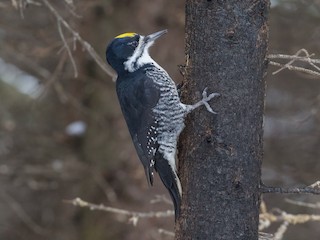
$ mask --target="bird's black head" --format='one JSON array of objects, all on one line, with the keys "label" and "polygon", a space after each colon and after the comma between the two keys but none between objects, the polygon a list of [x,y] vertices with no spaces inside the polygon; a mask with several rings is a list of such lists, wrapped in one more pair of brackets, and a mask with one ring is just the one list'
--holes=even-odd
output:
[{"label": "bird's black head", "polygon": [[118,74],[125,72],[133,72],[145,64],[152,63],[154,62],[150,56],[148,52],[149,47],[153,44],[156,39],[168,31],[164,30],[148,35],[149,36],[144,36],[134,33],[125,33],[117,36],[113,40],[108,46],[106,52],[106,60]]}]

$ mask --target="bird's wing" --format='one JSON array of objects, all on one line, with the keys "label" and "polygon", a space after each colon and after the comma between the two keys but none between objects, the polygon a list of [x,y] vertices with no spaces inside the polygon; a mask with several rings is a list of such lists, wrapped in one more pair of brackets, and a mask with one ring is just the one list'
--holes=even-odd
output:
[{"label": "bird's wing", "polygon": [[129,129],[132,139],[138,155],[144,167],[147,179],[149,184],[153,185],[153,180],[154,160],[155,154],[158,148],[157,137],[157,131],[158,123],[154,112],[152,111],[158,102],[160,97],[160,91],[150,78],[144,75],[140,75],[140,79],[131,80],[117,84],[117,92],[122,111]]}]

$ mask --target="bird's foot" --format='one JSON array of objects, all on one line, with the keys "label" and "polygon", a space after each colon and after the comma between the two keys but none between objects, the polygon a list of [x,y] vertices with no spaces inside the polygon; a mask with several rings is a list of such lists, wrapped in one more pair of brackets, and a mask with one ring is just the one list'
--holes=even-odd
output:
[{"label": "bird's foot", "polygon": [[208,95],[207,94],[207,87],[203,90],[202,95],[202,100],[200,102],[206,107],[207,111],[208,111],[214,114],[217,114],[211,107],[208,102],[208,100],[209,102],[212,98],[217,97],[221,95],[218,93],[212,93]]}]

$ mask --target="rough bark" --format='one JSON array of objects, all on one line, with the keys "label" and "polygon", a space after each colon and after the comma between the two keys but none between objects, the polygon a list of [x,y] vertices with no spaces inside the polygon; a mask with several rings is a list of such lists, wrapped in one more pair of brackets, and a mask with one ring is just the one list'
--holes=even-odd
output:
[{"label": "rough bark", "polygon": [[211,106],[219,113],[214,115],[206,111],[204,107],[200,108],[189,115],[186,121],[186,127],[180,138],[179,147],[179,172],[182,183],[183,191],[181,214],[176,226],[176,239],[183,240],[191,239],[244,240],[258,239],[259,204],[260,200],[259,187],[263,149],[262,139],[263,135],[263,118],[265,87],[265,82],[263,78],[267,66],[266,59],[268,30],[267,19],[269,8],[269,0],[245,0],[241,1],[233,0],[226,1],[220,0],[213,1],[205,0],[186,0],[186,53],[187,59],[184,83],[182,89],[182,97],[185,103],[193,103],[200,99],[203,88],[208,87],[208,92],[219,92],[222,96],[210,102]]}]

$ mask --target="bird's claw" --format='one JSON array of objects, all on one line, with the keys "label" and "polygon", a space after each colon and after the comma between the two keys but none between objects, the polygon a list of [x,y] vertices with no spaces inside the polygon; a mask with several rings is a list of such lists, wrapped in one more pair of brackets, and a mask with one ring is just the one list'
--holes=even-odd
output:
[{"label": "bird's claw", "polygon": [[211,107],[208,102],[208,100],[209,102],[212,98],[217,97],[221,95],[218,93],[211,93],[208,97],[207,92],[207,87],[203,90],[202,94],[202,98],[203,97],[201,101],[202,101],[202,102],[205,106],[207,110],[208,111],[214,114],[217,114]]}]

